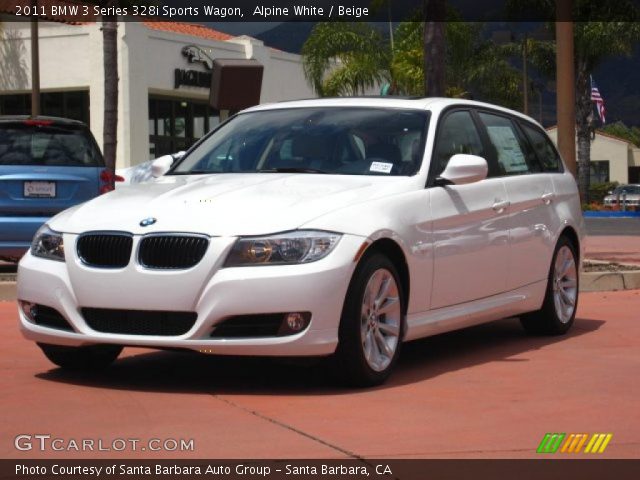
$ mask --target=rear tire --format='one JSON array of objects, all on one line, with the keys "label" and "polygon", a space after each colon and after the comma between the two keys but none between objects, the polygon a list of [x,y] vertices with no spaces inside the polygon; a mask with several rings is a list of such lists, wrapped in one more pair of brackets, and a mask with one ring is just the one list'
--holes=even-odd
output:
[{"label": "rear tire", "polygon": [[95,345],[79,347],[74,347],[54,345],[38,343],[38,345],[49,360],[63,369],[79,371],[93,371],[103,369],[112,364],[123,350],[123,346],[113,345]]},{"label": "rear tire", "polygon": [[403,316],[405,309],[402,286],[396,268],[387,257],[376,253],[364,259],[358,266],[349,286],[339,328],[339,344],[336,353],[338,372],[348,385],[360,387],[367,387],[382,384],[389,376],[397,360],[401,348],[404,326]]},{"label": "rear tire", "polygon": [[571,327],[574,321],[578,303],[579,290],[578,258],[575,245],[565,236],[561,236],[557,244],[552,259],[544,302],[540,310],[523,315],[520,320],[523,327],[527,333],[539,335],[558,335],[565,334]]}]

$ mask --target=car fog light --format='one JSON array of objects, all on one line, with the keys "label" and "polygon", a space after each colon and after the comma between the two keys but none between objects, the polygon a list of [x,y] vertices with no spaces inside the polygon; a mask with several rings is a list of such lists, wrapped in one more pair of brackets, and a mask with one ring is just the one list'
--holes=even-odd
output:
[{"label": "car fog light", "polygon": [[19,300],[19,305],[24,315],[31,321],[33,321],[36,314],[36,309],[37,307],[35,303]]},{"label": "car fog light", "polygon": [[298,332],[304,329],[307,324],[307,320],[303,314],[295,312],[297,313],[288,313],[286,316],[286,322],[287,326],[290,330],[294,332]]}]

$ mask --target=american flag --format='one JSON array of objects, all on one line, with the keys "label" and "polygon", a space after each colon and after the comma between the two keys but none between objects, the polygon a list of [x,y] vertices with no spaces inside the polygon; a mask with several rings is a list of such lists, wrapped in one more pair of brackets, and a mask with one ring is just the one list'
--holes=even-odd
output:
[{"label": "american flag", "polygon": [[590,77],[591,85],[591,100],[596,103],[596,107],[599,117],[603,124],[605,123],[605,115],[606,111],[605,108],[604,101],[595,82],[592,77]]}]

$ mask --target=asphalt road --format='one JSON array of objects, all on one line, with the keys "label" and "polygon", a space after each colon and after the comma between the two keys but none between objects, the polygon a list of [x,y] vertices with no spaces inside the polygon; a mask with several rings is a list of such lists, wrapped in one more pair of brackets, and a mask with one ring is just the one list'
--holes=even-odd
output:
[{"label": "asphalt road", "polygon": [[640,218],[585,218],[588,236],[640,236]]},{"label": "asphalt road", "polygon": [[[15,302],[0,302],[0,332],[3,339],[0,360],[0,458],[18,458],[337,458],[361,456],[372,458],[531,458],[546,432],[614,434],[602,458],[640,458],[640,382],[636,381],[640,365],[640,291],[582,294],[576,323],[569,335],[562,337],[527,337],[516,320],[505,320],[406,344],[397,370],[388,385],[368,390],[350,390],[336,386],[324,365],[304,366],[260,359],[215,357],[179,352],[161,352],[131,348],[106,372],[90,375],[65,373],[50,364],[34,344],[23,339],[17,330]],[[47,434],[64,439],[94,438],[108,443],[115,438],[194,438],[194,452],[133,452],[15,451],[14,438],[20,434]],[[571,458],[595,458],[582,452]]]}]

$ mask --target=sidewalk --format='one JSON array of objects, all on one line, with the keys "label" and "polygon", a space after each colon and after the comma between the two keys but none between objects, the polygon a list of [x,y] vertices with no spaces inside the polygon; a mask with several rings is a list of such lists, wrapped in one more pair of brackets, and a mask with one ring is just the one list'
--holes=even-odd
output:
[{"label": "sidewalk", "polygon": [[599,260],[640,265],[640,237],[636,236],[587,236],[585,242],[586,252],[585,256],[587,260]]}]

